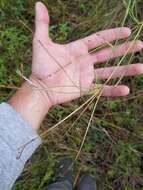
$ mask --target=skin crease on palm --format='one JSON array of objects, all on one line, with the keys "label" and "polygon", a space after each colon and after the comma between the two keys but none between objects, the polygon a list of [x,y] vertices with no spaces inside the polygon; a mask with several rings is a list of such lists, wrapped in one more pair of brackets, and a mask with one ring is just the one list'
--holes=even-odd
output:
[{"label": "skin crease on palm", "polygon": [[[35,18],[36,29],[33,42],[33,52],[32,73],[30,79],[36,86],[36,87],[46,89],[41,91],[50,101],[52,105],[63,103],[73,100],[81,96],[81,92],[89,91],[92,85],[93,81],[95,77],[102,80],[108,79],[112,74],[112,78],[117,78],[123,76],[131,76],[143,73],[143,64],[139,63],[135,64],[117,67],[109,67],[101,68],[94,70],[94,64],[97,64],[108,61],[109,59],[118,57],[124,55],[128,52],[129,53],[133,53],[142,50],[143,46],[142,42],[137,40],[137,41],[125,43],[113,48],[111,47],[106,48],[95,53],[89,54],[90,50],[104,44],[113,42],[113,41],[126,38],[131,35],[131,29],[124,27],[111,29],[99,32],[87,37],[68,44],[63,45],[54,43],[49,37],[48,33],[49,27],[49,18],[48,11],[45,5],[40,2],[36,3],[36,20]],[[123,84],[118,86],[104,86],[102,93],[103,96],[111,97],[120,96],[125,96],[129,94],[129,88]]]}]

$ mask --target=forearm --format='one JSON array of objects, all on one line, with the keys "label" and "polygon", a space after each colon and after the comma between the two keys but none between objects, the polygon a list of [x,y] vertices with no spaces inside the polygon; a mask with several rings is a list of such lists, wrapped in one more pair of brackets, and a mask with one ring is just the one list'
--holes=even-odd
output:
[{"label": "forearm", "polygon": [[30,157],[41,142],[40,138],[36,131],[40,126],[40,125],[51,106],[50,102],[45,91],[35,88],[39,86],[38,81],[30,77],[29,81],[32,81],[35,85],[35,87],[31,86],[28,82],[25,82],[9,100],[8,103],[4,103],[0,105],[0,145],[1,143],[0,150],[0,183],[3,190],[7,190],[11,188],[13,184],[22,171],[24,166],[26,162]]},{"label": "forearm", "polygon": [[[47,95],[44,91],[34,87],[27,82],[25,82],[19,90],[12,96],[8,102],[18,113],[20,113],[23,118],[26,121],[35,129],[37,129],[41,126],[40,125],[44,118],[51,106],[51,104],[49,100],[48,99]],[[30,77],[30,80],[32,80],[32,77]],[[33,83],[35,84],[36,82],[34,81]],[[35,85],[38,87],[38,84]]]}]

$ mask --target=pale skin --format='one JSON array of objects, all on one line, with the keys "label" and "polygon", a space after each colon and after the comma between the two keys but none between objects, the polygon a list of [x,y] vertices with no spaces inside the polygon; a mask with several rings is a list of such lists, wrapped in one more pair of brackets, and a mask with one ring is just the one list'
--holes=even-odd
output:
[{"label": "pale skin", "polygon": [[[94,64],[98,64],[123,55],[127,53],[132,53],[143,50],[143,43],[137,40],[137,41],[125,43],[113,48],[109,47],[103,49],[95,53],[90,54],[89,51],[101,45],[112,43],[113,41],[128,38],[131,34],[131,30],[125,27],[106,30],[91,35],[85,38],[64,45],[54,43],[50,38],[48,34],[49,28],[49,15],[46,6],[39,1],[36,5],[35,33],[33,43],[33,50],[32,71],[29,79],[33,85],[31,85],[27,80],[22,86],[10,99],[8,103],[12,105],[15,110],[20,113],[25,120],[35,129],[38,129],[45,116],[48,112],[50,108],[59,104],[68,102],[78,98],[82,95],[90,90],[95,77],[101,80],[108,79],[112,74],[112,78],[118,78],[122,76],[132,76],[143,73],[143,64],[139,63],[117,67],[105,67],[94,70]],[[112,86],[106,86],[102,90],[102,96],[110,97],[125,96],[129,94],[129,87],[124,85]]]}]

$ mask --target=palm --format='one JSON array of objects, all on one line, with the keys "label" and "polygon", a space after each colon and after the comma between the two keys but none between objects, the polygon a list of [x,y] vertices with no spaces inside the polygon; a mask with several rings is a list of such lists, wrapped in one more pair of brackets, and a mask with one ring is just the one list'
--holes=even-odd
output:
[{"label": "palm", "polygon": [[[86,92],[90,90],[95,74],[98,79],[105,79],[109,77],[115,69],[114,67],[99,69],[94,70],[94,64],[108,60],[110,58],[114,58],[122,55],[127,52],[133,52],[141,50],[143,46],[141,42],[139,41],[123,44],[117,47],[113,52],[112,48],[108,48],[101,50],[98,53],[88,54],[91,49],[103,44],[116,40],[128,37],[130,34],[130,30],[127,28],[122,28],[112,29],[104,31],[97,33],[85,38],[65,45],[60,45],[55,43],[51,41],[48,35],[48,30],[49,20],[48,13],[46,7],[42,4],[38,2],[36,13],[36,29],[35,36],[33,44],[33,55],[32,74],[39,80],[42,87],[46,88],[49,96],[53,104],[63,103],[74,99],[79,97],[81,94]],[[117,71],[113,73],[113,78],[118,77],[122,75],[132,75],[140,73],[143,71],[143,67],[140,63],[135,65],[121,67],[116,69]],[[128,94],[128,87],[121,85],[116,87],[110,86],[105,86],[103,90],[103,95],[108,96],[122,96]]]},{"label": "palm", "polygon": [[[35,42],[35,49],[34,49],[36,57],[34,57],[34,61],[33,72],[37,77],[44,80],[44,84],[46,84],[46,87],[49,88],[49,92],[54,99],[57,103],[65,102],[76,98],[80,96],[81,91],[87,91],[89,90],[93,80],[94,76],[93,64],[89,64],[88,50],[86,46],[84,44],[80,43],[76,43],[65,45],[59,45],[52,42],[51,43],[46,45],[45,40],[43,43],[40,39],[40,42]],[[60,96],[60,101],[59,99]]]}]

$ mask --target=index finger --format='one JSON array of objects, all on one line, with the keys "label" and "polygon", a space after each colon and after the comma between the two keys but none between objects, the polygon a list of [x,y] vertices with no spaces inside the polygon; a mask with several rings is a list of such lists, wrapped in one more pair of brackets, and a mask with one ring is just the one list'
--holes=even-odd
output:
[{"label": "index finger", "polygon": [[126,38],[130,36],[131,32],[130,28],[126,27],[119,27],[121,28],[117,28],[105,30],[91,35],[82,39],[78,40],[79,41],[87,45],[88,49],[92,49],[96,47],[104,44],[109,43],[113,41]]}]

